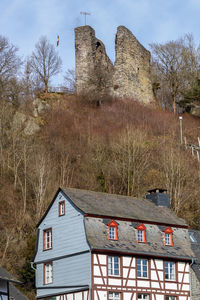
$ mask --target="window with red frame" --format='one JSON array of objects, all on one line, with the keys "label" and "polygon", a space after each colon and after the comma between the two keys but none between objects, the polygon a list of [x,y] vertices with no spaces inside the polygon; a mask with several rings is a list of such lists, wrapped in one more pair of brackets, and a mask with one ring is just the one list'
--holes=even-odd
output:
[{"label": "window with red frame", "polygon": [[53,282],[53,266],[52,262],[48,262],[44,264],[44,275],[43,273],[44,279],[44,284],[49,284]]},{"label": "window with red frame", "polygon": [[112,220],[108,225],[108,239],[111,240],[118,240],[117,230],[118,224],[114,221]]},{"label": "window with red frame", "polygon": [[164,242],[165,246],[173,246],[173,231],[172,229],[168,227],[168,228],[164,230]]},{"label": "window with red frame", "polygon": [[48,250],[52,248],[52,228],[47,228],[49,229],[45,229],[43,232],[43,250]]},{"label": "window with red frame", "polygon": [[65,201],[60,201],[59,204],[59,216],[61,216],[65,215]]},{"label": "window with red frame", "polygon": [[140,243],[145,243],[146,241],[146,227],[142,224],[140,224],[137,228],[137,242]]}]

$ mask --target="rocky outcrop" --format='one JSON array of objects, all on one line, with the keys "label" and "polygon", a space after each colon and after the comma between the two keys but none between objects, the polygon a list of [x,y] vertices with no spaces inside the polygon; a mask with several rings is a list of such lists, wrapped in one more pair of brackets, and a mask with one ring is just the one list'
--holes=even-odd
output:
[{"label": "rocky outcrop", "polygon": [[39,98],[37,98],[33,100],[33,110],[31,114],[25,113],[22,111],[17,111],[14,116],[13,119],[13,127],[16,131],[20,131],[21,132],[25,135],[33,135],[37,133],[40,129],[43,122],[42,121],[41,116],[46,110],[50,108],[50,105],[45,101]]},{"label": "rocky outcrop", "polygon": [[125,26],[118,26],[115,43],[116,59],[114,66],[112,63],[106,53],[105,47],[101,40],[96,38],[94,29],[89,26],[83,26],[81,27],[75,28],[75,41],[76,63],[76,91],[78,94],[93,93],[97,93],[100,95],[107,95],[119,98],[129,98],[137,100],[144,103],[149,103],[154,102],[154,99],[150,77],[150,52],[145,49],[137,40],[134,36]]},{"label": "rocky outcrop", "polygon": [[24,133],[26,135],[32,135],[36,133],[40,130],[40,126],[37,124],[37,120],[34,118],[30,116],[26,116],[24,113],[20,112],[16,112],[13,119],[13,127],[16,131],[20,131]]}]

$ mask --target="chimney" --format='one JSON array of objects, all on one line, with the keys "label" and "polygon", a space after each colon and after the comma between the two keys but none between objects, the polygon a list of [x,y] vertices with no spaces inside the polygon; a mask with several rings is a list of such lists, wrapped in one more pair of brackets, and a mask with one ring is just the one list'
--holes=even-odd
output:
[{"label": "chimney", "polygon": [[151,201],[158,206],[162,207],[166,207],[170,208],[170,198],[168,193],[167,195],[167,191],[168,190],[164,189],[156,188],[158,189],[153,189],[148,191],[149,194],[146,195],[146,199],[150,200]]}]

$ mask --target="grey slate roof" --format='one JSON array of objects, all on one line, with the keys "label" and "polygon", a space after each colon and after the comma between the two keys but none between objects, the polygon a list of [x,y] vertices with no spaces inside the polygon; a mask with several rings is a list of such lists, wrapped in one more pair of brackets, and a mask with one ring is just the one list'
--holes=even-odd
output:
[{"label": "grey slate roof", "polygon": [[16,300],[28,300],[28,298],[23,294],[11,283],[10,286],[10,297],[14,298]]},{"label": "grey slate roof", "polygon": [[192,268],[194,271],[199,281],[200,281],[200,231],[198,230],[189,230],[189,233],[194,237],[195,241],[193,243],[191,240],[191,247],[196,257],[195,262],[196,263],[192,264]]},{"label": "grey slate roof", "polygon": [[187,225],[184,220],[177,217],[169,208],[165,207],[159,207],[147,199],[130,197],[120,195],[103,193],[84,190],[71,188],[66,188],[62,190],[74,204],[77,207],[82,211],[87,214],[102,216],[115,217],[137,220],[141,220],[149,222],[164,224],[174,225],[185,226]]},{"label": "grey slate roof", "polygon": [[16,283],[20,284],[21,282],[19,281],[5,269],[2,267],[0,267],[0,280],[2,280],[9,281],[10,283],[9,287],[10,291],[10,297],[14,298],[16,300],[28,300],[28,298],[19,291],[12,283]]},{"label": "grey slate roof", "polygon": [[18,283],[20,284],[21,282],[19,281],[5,269],[2,267],[0,267],[0,279],[5,280],[11,282]]},{"label": "grey slate roof", "polygon": [[119,225],[118,228],[118,240],[108,240],[108,227],[102,218],[85,217],[85,225],[87,238],[90,245],[92,249],[109,250],[125,253],[134,253],[139,255],[143,255],[184,259],[190,259],[194,256],[193,252],[191,248],[190,240],[188,234],[188,230],[184,228],[175,228],[171,227],[173,231],[173,238],[174,246],[164,246],[164,230],[168,227],[149,224],[144,224],[146,227],[146,243],[137,243],[137,236],[136,238],[138,224],[134,222],[124,221],[118,220]]}]

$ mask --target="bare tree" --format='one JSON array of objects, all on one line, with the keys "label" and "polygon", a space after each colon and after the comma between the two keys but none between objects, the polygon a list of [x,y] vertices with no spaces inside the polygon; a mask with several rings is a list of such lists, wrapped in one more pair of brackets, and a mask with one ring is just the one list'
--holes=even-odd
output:
[{"label": "bare tree", "polygon": [[11,87],[16,86],[16,74],[20,67],[21,61],[17,54],[18,49],[8,41],[8,39],[0,35],[0,91],[1,97],[10,96],[6,94],[11,91]]},{"label": "bare tree", "polygon": [[46,93],[48,90],[50,78],[54,76],[60,72],[62,62],[56,51],[54,46],[49,42],[45,36],[42,36],[39,41],[35,46],[35,51],[32,52],[31,61],[30,59],[31,66],[36,75],[39,76],[40,79],[44,86]]},{"label": "bare tree", "polygon": [[66,85],[67,91],[68,91],[72,93],[75,93],[76,80],[75,77],[75,70],[73,69],[68,69],[65,74],[64,78],[65,82],[65,87]]},{"label": "bare tree", "polygon": [[[197,49],[195,47],[193,37],[191,34],[187,34],[182,38],[175,41],[170,41],[164,44],[158,44],[154,43],[150,45],[153,55],[153,76],[154,86],[160,87],[161,91],[161,102],[169,101],[167,102],[173,106],[173,111],[176,112],[176,104],[181,98],[183,91],[189,87],[191,83],[197,75],[198,71],[198,66],[199,62],[198,53]],[[160,85],[155,85],[156,80]]]}]

